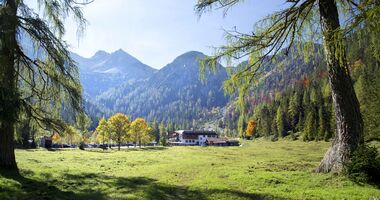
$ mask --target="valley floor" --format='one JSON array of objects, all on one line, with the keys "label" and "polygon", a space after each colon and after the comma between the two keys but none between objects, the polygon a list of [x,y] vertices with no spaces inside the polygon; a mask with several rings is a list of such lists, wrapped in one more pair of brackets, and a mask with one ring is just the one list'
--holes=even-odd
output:
[{"label": "valley floor", "polygon": [[330,174],[315,174],[314,170],[323,156],[330,144],[325,142],[319,142],[281,141],[277,142],[261,141],[244,141],[242,147],[154,147],[138,149],[109,150],[105,151],[92,149],[84,151],[78,150],[66,150],[48,151],[43,149],[33,150],[17,150],[16,155],[22,176],[11,175],[7,174],[0,175],[0,199],[158,199],[295,199],[373,199],[380,198],[380,190],[377,186],[355,184],[342,176]]}]

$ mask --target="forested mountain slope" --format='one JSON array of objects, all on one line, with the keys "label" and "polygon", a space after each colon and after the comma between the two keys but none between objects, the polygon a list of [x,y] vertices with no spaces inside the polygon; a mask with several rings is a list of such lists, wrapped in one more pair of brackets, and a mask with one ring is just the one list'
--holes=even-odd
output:
[{"label": "forested mountain slope", "polygon": [[[236,99],[231,101],[226,107],[224,116],[218,124],[221,129],[223,129],[226,134],[238,136],[245,136],[247,125],[250,121],[255,123],[255,137],[265,136],[275,138],[290,136],[308,141],[313,140],[329,140],[334,135],[335,125],[334,111],[332,104],[331,89],[328,83],[327,66],[324,60],[323,53],[315,53],[313,59],[307,59],[294,49],[287,56],[283,53],[277,55],[275,59],[263,68],[264,73],[257,82],[256,87],[252,87],[250,93],[244,106],[245,112],[243,115],[238,108],[238,103]],[[380,72],[379,63],[375,62],[369,53],[360,48],[356,48],[354,44],[349,50],[348,61],[356,92],[359,101],[364,123],[364,134],[366,140],[380,139],[380,125],[378,122],[380,119],[380,104],[377,103],[380,96]],[[353,44],[357,41],[350,41]]]},{"label": "forested mountain slope", "polygon": [[227,78],[227,74],[224,68],[220,65],[218,66],[219,70],[216,74],[208,73],[207,79],[203,84],[199,79],[199,65],[198,60],[206,56],[199,52],[192,51],[181,55],[172,62],[161,69],[146,80],[133,83],[125,83],[121,86],[117,87],[106,92],[97,97],[96,102],[113,111],[125,113],[134,117],[138,116],[147,118],[150,122],[154,119],[167,122],[171,121],[188,128],[193,119],[198,119],[204,117],[204,113],[214,107],[224,107],[228,101],[228,97],[224,96],[222,85],[223,81]]}]

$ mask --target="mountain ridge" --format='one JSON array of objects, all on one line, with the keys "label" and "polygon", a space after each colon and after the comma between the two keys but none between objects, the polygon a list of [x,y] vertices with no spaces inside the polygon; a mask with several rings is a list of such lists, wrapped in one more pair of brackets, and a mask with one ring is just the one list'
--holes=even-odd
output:
[{"label": "mountain ridge", "polygon": [[93,98],[98,95],[104,92],[113,87],[117,87],[125,82],[133,82],[141,80],[148,78],[157,71],[157,70],[143,63],[134,57],[123,50],[120,49],[111,53],[101,50],[97,51],[94,55],[88,58],[83,57],[75,53],[72,53],[72,57],[77,63],[79,67],[81,81],[84,89],[84,93],[87,98]]}]

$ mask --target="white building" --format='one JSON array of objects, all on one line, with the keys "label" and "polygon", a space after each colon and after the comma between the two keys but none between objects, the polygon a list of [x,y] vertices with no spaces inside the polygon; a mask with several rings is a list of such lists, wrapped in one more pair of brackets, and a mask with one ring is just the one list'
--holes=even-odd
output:
[{"label": "white building", "polygon": [[205,145],[208,140],[208,138],[218,138],[218,134],[214,131],[196,130],[197,131],[187,130],[178,130],[171,134],[169,138],[169,143],[173,144],[174,145]]}]

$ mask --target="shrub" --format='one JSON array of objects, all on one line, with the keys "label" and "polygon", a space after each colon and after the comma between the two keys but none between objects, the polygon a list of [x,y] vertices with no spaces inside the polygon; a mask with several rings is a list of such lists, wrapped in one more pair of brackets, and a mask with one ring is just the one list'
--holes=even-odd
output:
[{"label": "shrub", "polygon": [[160,140],[160,142],[162,146],[166,146],[167,144],[166,140],[163,136]]},{"label": "shrub", "polygon": [[269,136],[269,139],[273,142],[278,141],[278,136]]},{"label": "shrub", "polygon": [[374,147],[370,147],[366,145],[363,145],[358,147],[358,149],[354,152],[352,156],[351,163],[348,164],[346,168],[348,177],[352,180],[356,182],[367,183],[375,183],[380,181],[380,158],[377,149]]},{"label": "shrub", "polygon": [[289,131],[288,130],[287,135],[285,138],[289,140],[298,140],[298,139],[302,133],[301,132],[297,132]]},{"label": "shrub", "polygon": [[80,142],[79,149],[81,150],[85,150],[85,143],[84,142]]}]

